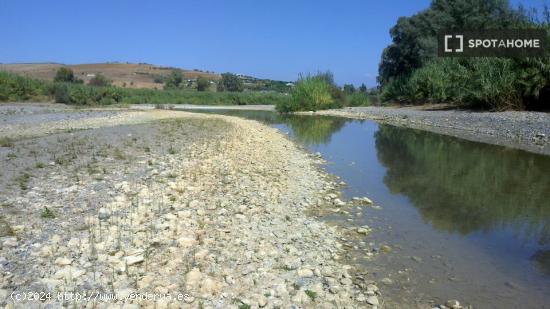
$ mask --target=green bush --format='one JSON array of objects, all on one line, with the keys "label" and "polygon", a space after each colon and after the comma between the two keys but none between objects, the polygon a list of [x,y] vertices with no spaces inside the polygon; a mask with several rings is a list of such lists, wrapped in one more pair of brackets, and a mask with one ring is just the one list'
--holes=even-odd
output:
[{"label": "green bush", "polygon": [[58,69],[54,78],[54,82],[75,82],[75,79],[73,71],[69,68],[62,67]]},{"label": "green bush", "polygon": [[507,0],[490,1],[478,0],[439,0],[432,2],[428,8],[410,17],[401,17],[390,31],[392,42],[383,52],[379,68],[378,80],[382,88],[382,100],[387,101],[412,103],[439,102],[478,107],[492,110],[513,109],[548,109],[550,102],[550,57],[532,58],[482,58],[442,59],[437,56],[437,33],[450,29],[550,29],[550,11],[546,5],[541,13],[512,6]]},{"label": "green bush", "polygon": [[225,73],[221,74],[221,85],[218,89],[218,91],[242,92],[244,90],[244,86],[243,82],[239,77],[234,74],[230,73]]},{"label": "green bush", "polygon": [[284,113],[299,111],[315,111],[321,109],[326,109],[334,106],[335,101],[331,93],[332,85],[322,76],[318,74],[314,76],[309,75],[304,77],[300,77],[292,91],[290,100],[281,104],[276,106],[277,111]]},{"label": "green bush", "polygon": [[[523,109],[522,95],[513,61],[509,59],[493,58],[447,59],[438,59],[415,71],[408,80],[402,80],[403,85],[395,84],[401,87],[394,91],[398,93],[397,97],[404,101],[419,103],[427,102],[434,103],[450,103],[458,105],[483,108],[492,110],[509,109]],[[383,96],[388,97],[396,97],[395,93],[387,93],[395,90],[391,83],[384,89]]]},{"label": "green bush", "polygon": [[381,97],[382,101],[389,101],[406,102],[410,101],[410,95],[411,93],[408,80],[406,77],[398,77],[390,81],[382,88]]},{"label": "green bush", "polygon": [[201,76],[200,75],[197,79],[197,91],[204,91],[208,90],[208,89],[210,85],[210,81],[207,79]]},{"label": "green bush", "polygon": [[369,105],[369,101],[368,96],[366,93],[361,92],[357,92],[348,96],[347,101],[347,105],[350,106],[365,106]]},{"label": "green bush", "polygon": [[63,103],[67,104],[71,103],[69,95],[69,90],[67,85],[59,83],[55,83],[53,87],[53,91],[54,99],[56,103]]},{"label": "green bush", "polygon": [[100,74],[98,74],[92,78],[88,83],[90,86],[101,87],[106,87],[111,86],[111,83],[113,83],[104,76]]},{"label": "green bush", "polygon": [[183,75],[181,71],[177,70],[172,70],[170,74],[165,80],[165,89],[176,89],[180,87],[183,81]]},{"label": "green bush", "polygon": [[5,72],[0,72],[0,101],[4,102],[15,101],[28,101],[33,100],[42,101],[49,96],[50,92],[49,93],[48,83],[38,80],[28,78],[11,73]]}]

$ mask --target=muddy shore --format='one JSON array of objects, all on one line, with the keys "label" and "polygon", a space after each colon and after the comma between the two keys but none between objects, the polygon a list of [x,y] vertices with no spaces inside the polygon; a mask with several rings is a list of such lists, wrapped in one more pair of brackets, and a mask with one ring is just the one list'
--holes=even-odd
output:
[{"label": "muddy shore", "polygon": [[[370,281],[365,273],[346,263],[339,229],[316,220],[305,214],[325,208],[343,207],[337,184],[317,167],[322,160],[300,149],[277,130],[255,122],[231,117],[193,114],[178,111],[74,110],[58,105],[0,105],[1,170],[0,197],[0,305],[21,308],[51,304],[52,308],[66,306],[106,308],[110,306],[172,308],[286,308],[294,306],[309,308],[377,308],[384,304],[375,282]],[[13,299],[24,292],[43,293],[37,296],[51,297],[40,301]],[[111,299],[75,299],[75,295],[84,295]],[[158,295],[155,300],[142,298],[148,293]]]}]

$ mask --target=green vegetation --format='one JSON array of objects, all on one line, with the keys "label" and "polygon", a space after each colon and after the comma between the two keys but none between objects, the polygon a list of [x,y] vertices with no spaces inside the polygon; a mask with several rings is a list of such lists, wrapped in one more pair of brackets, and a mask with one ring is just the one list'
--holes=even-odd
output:
[{"label": "green vegetation", "polygon": [[[164,90],[119,88],[110,86],[106,87],[93,87],[86,85],[74,83],[58,83],[32,79],[7,72],[0,72],[0,102],[19,101],[46,101],[54,99],[56,102],[77,105],[103,105],[120,103],[125,104],[139,104],[143,103],[156,104],[193,104],[226,105],[273,104],[288,100],[288,95],[274,92],[216,92],[206,91],[202,92],[186,89],[172,89]],[[177,73],[173,76],[177,85]],[[175,82],[166,82],[171,85]]]},{"label": "green vegetation", "polygon": [[11,138],[7,137],[2,137],[4,138],[0,138],[0,147],[13,147],[14,145],[13,140]]},{"label": "green vegetation", "polygon": [[550,107],[550,57],[521,59],[504,58],[437,58],[437,33],[447,29],[509,29],[538,28],[549,29],[550,21],[550,12],[546,7],[543,13],[545,20],[541,21],[535,12],[529,12],[521,7],[517,9],[512,8],[507,0],[434,0],[429,8],[411,17],[402,17],[390,31],[393,41],[384,51],[379,69],[379,82],[382,88],[382,100],[409,103],[449,103],[462,106],[476,107],[494,110],[509,109],[542,109]]},{"label": "green vegetation", "polygon": [[28,101],[32,100],[41,101],[47,100],[49,96],[49,84],[42,81],[32,79],[6,72],[0,72],[0,102],[21,101]]},{"label": "green vegetation", "polygon": [[56,217],[54,212],[50,209],[48,207],[44,207],[41,212],[40,216],[43,218],[50,219],[52,219]]},{"label": "green vegetation", "polygon": [[59,82],[78,83],[83,83],[83,81],[79,79],[75,78],[73,71],[69,68],[62,67],[58,69],[54,78],[54,82]]},{"label": "green vegetation", "polygon": [[306,290],[304,291],[307,296],[313,301],[315,301],[316,297],[317,297],[317,293],[313,291],[309,290]]},{"label": "green vegetation", "polygon": [[98,74],[92,78],[88,83],[90,86],[99,87],[107,87],[111,86],[112,82],[112,81],[109,80],[104,76],[100,74]]},{"label": "green vegetation", "polygon": [[218,84],[218,91],[243,92],[244,88],[244,84],[242,80],[237,76],[235,74],[229,73],[224,73],[222,74],[221,75],[221,79]]},{"label": "green vegetation", "polygon": [[300,76],[291,92],[291,100],[283,101],[275,106],[278,112],[287,113],[298,111],[313,111],[334,108],[340,108],[344,106],[359,106],[368,104],[368,98],[366,93],[356,92],[354,85],[344,85],[343,91],[335,84],[332,72],[325,72],[314,75]]},{"label": "green vegetation", "polygon": [[165,83],[165,89],[177,89],[182,85],[183,79],[183,75],[181,71],[177,70],[173,70],[170,75],[166,78]]},{"label": "green vegetation", "polygon": [[19,186],[21,190],[25,191],[28,189],[28,185],[30,181],[31,175],[27,173],[23,173],[15,179]]},{"label": "green vegetation", "polygon": [[209,80],[201,76],[197,78],[197,91],[204,91],[208,90],[209,86],[210,86],[210,82]]}]

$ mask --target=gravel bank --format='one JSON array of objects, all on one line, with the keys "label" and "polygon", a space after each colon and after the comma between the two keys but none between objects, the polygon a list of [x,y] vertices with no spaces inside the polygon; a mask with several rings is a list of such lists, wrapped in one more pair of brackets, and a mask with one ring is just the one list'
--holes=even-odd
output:
[{"label": "gravel bank", "polygon": [[[217,110],[221,109],[226,110],[256,110],[271,111],[275,111],[275,105],[205,105],[183,104],[166,104],[162,107],[169,108],[175,110],[189,110],[193,109],[200,110]],[[154,109],[156,105],[148,104],[132,104],[130,108],[139,110],[143,110]]]},{"label": "gravel bank", "polygon": [[[343,249],[339,241],[341,231],[306,216],[306,212],[333,206],[339,188],[316,166],[321,160],[302,151],[275,129],[250,121],[230,117],[194,114],[171,111],[92,111],[85,118],[71,114],[89,111],[70,111],[66,119],[57,117],[9,124],[0,128],[1,137],[10,138],[0,149],[2,175],[0,190],[0,305],[23,307],[33,306],[114,308],[124,304],[126,308],[150,307],[161,308],[337,308],[377,308],[381,302],[376,285],[351,266],[342,264]],[[16,292],[45,292],[53,298],[42,301],[15,301],[9,296]],[[169,294],[174,298],[130,299],[145,293]],[[75,293],[94,293],[91,299],[74,299]],[[94,299],[94,295],[111,297],[107,300]]]},{"label": "gravel bank", "polygon": [[514,111],[504,112],[480,112],[457,110],[430,110],[425,107],[352,107],[343,109],[320,111],[312,114],[338,116],[359,119],[370,119],[390,124],[431,131],[436,133],[449,135],[474,141],[505,146],[542,154],[550,155],[550,113],[534,112],[518,112]]}]

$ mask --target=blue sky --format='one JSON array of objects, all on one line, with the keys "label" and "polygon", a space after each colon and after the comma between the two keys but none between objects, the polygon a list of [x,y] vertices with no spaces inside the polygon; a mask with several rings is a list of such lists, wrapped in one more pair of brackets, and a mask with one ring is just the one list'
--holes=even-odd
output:
[{"label": "blue sky", "polygon": [[[332,70],[339,84],[348,83],[374,85],[381,52],[390,41],[389,30],[400,16],[408,16],[429,6],[430,0],[352,0],[348,1],[298,0],[261,1],[255,0],[140,1],[132,0],[54,1],[0,0],[0,26],[2,30],[0,48],[0,63],[25,62],[57,62],[70,64],[115,61],[142,62],[186,68],[247,74],[259,77],[294,81],[300,72],[315,72],[319,70]],[[524,0],[527,6],[539,6],[543,0]]]}]

